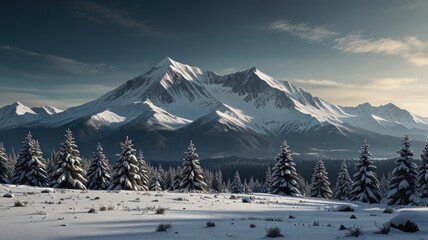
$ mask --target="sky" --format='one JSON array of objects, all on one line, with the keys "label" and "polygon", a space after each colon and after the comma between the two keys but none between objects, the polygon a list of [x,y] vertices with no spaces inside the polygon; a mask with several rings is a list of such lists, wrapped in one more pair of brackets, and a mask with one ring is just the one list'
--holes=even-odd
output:
[{"label": "sky", "polygon": [[256,67],[263,72],[280,80],[286,80],[331,103],[343,106],[353,106],[366,102],[377,106],[391,102],[414,113],[428,117],[428,1],[369,0],[293,1],[196,1],[37,1],[3,0],[0,5],[0,107],[18,101],[30,106],[52,105],[63,109],[93,100],[136,76],[144,73],[167,56],[179,62],[224,74]]}]

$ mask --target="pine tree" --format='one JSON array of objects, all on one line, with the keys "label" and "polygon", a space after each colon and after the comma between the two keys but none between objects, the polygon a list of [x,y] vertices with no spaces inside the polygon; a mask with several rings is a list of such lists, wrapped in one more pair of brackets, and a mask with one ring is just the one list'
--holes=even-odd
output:
[{"label": "pine tree", "polygon": [[106,158],[103,152],[103,148],[99,142],[97,146],[92,160],[89,167],[87,175],[87,188],[94,190],[106,190],[109,186],[111,177],[110,172],[110,167]]},{"label": "pine tree", "polygon": [[55,170],[53,173],[51,180],[51,186],[55,188],[80,189],[86,189],[86,185],[87,181],[84,177],[86,173],[82,167],[80,154],[78,148],[78,147],[75,143],[72,133],[70,129],[68,129],[65,135],[65,139],[60,150],[57,155],[56,160]]},{"label": "pine tree", "polygon": [[23,143],[23,146],[18,158],[15,168],[13,178],[13,183],[16,184],[34,186],[46,187],[48,183],[46,175],[46,169],[40,148],[37,142],[32,139],[31,133],[28,133]]},{"label": "pine tree", "polygon": [[0,143],[0,183],[5,184],[9,184],[10,182],[8,176],[8,170],[7,168],[8,158],[7,156],[4,148],[3,143]]},{"label": "pine tree", "polygon": [[350,191],[351,200],[363,202],[368,203],[379,203],[382,198],[379,186],[379,182],[374,171],[376,168],[373,164],[369,150],[369,146],[366,139],[361,147],[360,156],[360,161],[356,164],[355,168],[356,172],[353,177],[354,182],[351,187],[351,193]]},{"label": "pine tree", "polygon": [[428,204],[428,142],[427,142],[421,156],[421,162],[418,171],[417,181],[421,199],[424,204]]},{"label": "pine tree", "polygon": [[173,190],[178,190],[180,189],[181,179],[181,168],[179,167],[178,166],[175,172],[173,187]]},{"label": "pine tree", "polygon": [[314,169],[313,174],[311,180],[310,193],[310,197],[315,197],[320,198],[331,199],[332,197],[332,192],[330,188],[330,184],[327,171],[323,162],[321,158],[317,161],[315,168],[314,166]]},{"label": "pine tree", "polygon": [[14,170],[17,162],[18,157],[14,150],[13,146],[12,149],[9,155],[7,165],[7,174],[9,178],[9,179],[12,183]]},{"label": "pine tree", "polygon": [[263,187],[259,180],[260,179],[256,179],[254,183],[254,185],[252,191],[253,192],[258,193],[262,193],[263,191]]},{"label": "pine tree", "polygon": [[237,170],[234,176],[233,180],[231,184],[231,192],[234,193],[242,193],[244,191],[244,187],[241,181],[240,176],[238,171]]},{"label": "pine tree", "polygon": [[111,190],[132,190],[137,191],[141,189],[142,183],[140,176],[140,171],[138,167],[138,161],[135,155],[136,150],[133,147],[132,141],[127,136],[125,140],[121,145],[122,151],[118,159],[113,168],[113,172],[112,177],[109,188]]},{"label": "pine tree", "polygon": [[345,200],[349,200],[350,196],[349,193],[350,193],[353,182],[350,177],[347,167],[347,165],[345,161],[343,161],[339,172],[335,189],[336,189],[336,191],[334,197],[336,199],[344,201]]},{"label": "pine tree", "polygon": [[181,172],[181,177],[180,190],[185,191],[205,191],[207,187],[206,183],[204,182],[203,173],[201,168],[199,164],[198,156],[196,153],[196,148],[194,148],[194,144],[190,141],[186,158],[183,161]]},{"label": "pine tree", "polygon": [[299,189],[299,178],[295,166],[295,164],[292,159],[292,154],[290,150],[286,141],[285,140],[281,146],[281,151],[276,158],[276,163],[274,167],[273,167],[271,184],[270,187],[270,193],[274,194],[278,194],[292,196],[301,196]]},{"label": "pine tree", "polygon": [[411,142],[406,134],[402,143],[403,147],[398,151],[396,152],[400,154],[400,157],[395,160],[396,166],[392,173],[392,177],[390,182],[388,195],[387,198],[387,205],[401,205],[416,204],[419,200],[416,191],[417,183],[416,179],[417,173],[417,168],[416,164],[412,162],[413,158],[413,153],[410,148]]},{"label": "pine tree", "polygon": [[265,180],[266,178],[264,185],[264,191],[265,193],[269,193],[270,191],[271,184],[272,180],[272,174],[271,169],[269,166],[266,172],[266,175]]},{"label": "pine tree", "polygon": [[153,176],[150,182],[150,185],[149,190],[152,191],[162,191],[161,184],[160,186],[160,181],[159,181],[161,178],[160,173],[156,172]]},{"label": "pine tree", "polygon": [[47,161],[46,167],[47,177],[49,184],[50,185],[52,181],[52,178],[54,174],[56,165],[56,160],[57,154],[54,150],[51,154],[50,158]]},{"label": "pine tree", "polygon": [[222,192],[223,190],[223,186],[222,173],[220,169],[218,169],[215,173],[213,181],[212,187],[215,192]]},{"label": "pine tree", "polygon": [[148,174],[147,165],[144,159],[143,153],[140,149],[138,160],[139,173],[141,181],[141,190],[144,191],[148,191],[149,189],[149,183]]}]

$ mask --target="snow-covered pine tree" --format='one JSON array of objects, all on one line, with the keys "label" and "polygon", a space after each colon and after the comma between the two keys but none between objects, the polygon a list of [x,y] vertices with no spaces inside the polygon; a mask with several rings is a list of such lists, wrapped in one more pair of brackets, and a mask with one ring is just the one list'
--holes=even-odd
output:
[{"label": "snow-covered pine tree", "polygon": [[184,158],[183,163],[181,169],[181,176],[180,191],[204,191],[208,188],[204,181],[202,169],[199,164],[198,156],[196,153],[196,149],[191,140],[189,145],[186,158]]},{"label": "snow-covered pine tree", "polygon": [[138,166],[138,161],[135,155],[136,150],[133,147],[132,141],[127,136],[125,140],[121,145],[122,152],[119,156],[119,158],[114,165],[112,173],[112,177],[109,188],[111,190],[132,190],[137,191],[141,189],[142,183]]},{"label": "snow-covered pine tree", "polygon": [[166,180],[166,175],[167,175],[160,162],[157,169],[157,173],[159,173],[158,180],[161,187],[161,189],[166,189],[167,186],[166,185],[165,178]]},{"label": "snow-covered pine tree", "polygon": [[331,192],[330,184],[327,171],[323,162],[321,158],[317,161],[315,168],[314,166],[314,169],[313,174],[311,180],[310,193],[310,197],[315,197],[320,198],[331,199],[332,197],[332,190]]},{"label": "snow-covered pine tree", "polygon": [[412,162],[413,158],[413,153],[410,148],[411,142],[408,136],[406,135],[402,142],[403,147],[398,151],[396,152],[400,154],[400,157],[395,160],[396,166],[392,173],[392,177],[390,181],[388,194],[387,199],[387,205],[402,205],[415,204],[419,202],[419,197],[416,190],[417,184],[416,178],[417,176],[417,168],[416,164]]},{"label": "snow-covered pine tree", "polygon": [[340,200],[344,201],[345,200],[349,200],[350,196],[349,193],[350,193],[353,182],[350,177],[350,175],[348,171],[346,161],[343,161],[341,165],[336,184],[334,198]]},{"label": "snow-covered pine tree", "polygon": [[270,191],[271,184],[272,180],[272,174],[271,169],[272,168],[268,167],[266,173],[265,181],[264,186],[264,191],[265,193],[269,193]]},{"label": "snow-covered pine tree", "polygon": [[215,192],[222,192],[223,190],[223,186],[222,173],[220,169],[219,169],[215,172],[213,181],[212,186],[212,187]]},{"label": "snow-covered pine tree", "polygon": [[152,191],[162,191],[162,189],[159,181],[161,178],[160,173],[156,172],[153,176],[150,182],[150,185],[149,190]]},{"label": "snow-covered pine tree", "polygon": [[13,146],[12,149],[9,155],[7,165],[7,171],[9,179],[12,182],[13,175],[14,171],[17,161],[18,157],[14,150]]},{"label": "snow-covered pine tree", "polygon": [[141,181],[141,190],[144,191],[148,191],[149,189],[149,183],[147,166],[146,162],[145,162],[143,153],[140,149],[139,153],[138,160],[139,173]]},{"label": "snow-covered pine tree", "polygon": [[173,190],[180,190],[181,178],[181,168],[179,167],[178,166],[175,172],[173,187],[172,191]]},{"label": "snow-covered pine tree", "polygon": [[7,168],[8,158],[6,154],[5,149],[2,142],[1,144],[0,142],[0,183],[5,184],[9,184],[10,182],[8,176],[8,170]]},{"label": "snow-covered pine tree", "polygon": [[280,152],[276,158],[276,163],[273,168],[272,173],[272,178],[270,186],[270,193],[275,194],[285,195],[292,196],[301,196],[299,189],[299,178],[295,166],[295,164],[292,159],[292,154],[286,141],[284,141],[281,146]]},{"label": "snow-covered pine tree", "polygon": [[12,180],[14,184],[26,185],[31,186],[35,186],[46,187],[48,183],[46,175],[46,167],[44,163],[45,162],[42,157],[42,153],[38,144],[35,140],[32,139],[31,133],[28,133],[23,143],[23,146],[18,158],[15,168]]},{"label": "snow-covered pine tree", "polygon": [[107,159],[103,152],[103,148],[99,142],[89,167],[87,175],[87,188],[94,190],[105,190],[109,187],[111,176],[110,171],[110,167]]},{"label": "snow-covered pine tree", "polygon": [[52,178],[54,174],[56,165],[56,160],[57,154],[54,150],[51,154],[50,158],[47,161],[46,167],[47,177],[49,184],[50,185],[52,181]]},{"label": "snow-covered pine tree", "polygon": [[376,168],[373,164],[369,150],[370,144],[369,146],[366,139],[361,147],[360,156],[360,160],[355,166],[356,173],[354,174],[353,179],[354,182],[351,187],[350,196],[350,200],[363,202],[368,203],[379,203],[382,198],[379,186],[379,182],[374,171]]},{"label": "snow-covered pine tree", "polygon": [[234,176],[233,180],[231,184],[231,192],[234,193],[242,193],[244,191],[244,187],[241,181],[240,176],[238,171],[237,170]]},{"label": "snow-covered pine tree", "polygon": [[256,179],[254,183],[254,185],[252,191],[252,192],[257,193],[262,193],[263,191],[263,187],[259,180],[260,179]]},{"label": "snow-covered pine tree", "polygon": [[51,178],[51,186],[55,188],[80,189],[86,189],[86,185],[87,181],[85,177],[84,177],[86,173],[82,167],[80,154],[78,148],[78,147],[75,143],[74,138],[70,129],[66,129],[65,139],[60,150],[57,154],[56,159],[55,170]]},{"label": "snow-covered pine tree", "polygon": [[428,142],[427,142],[424,148],[423,152],[421,156],[421,162],[418,171],[417,181],[421,199],[421,201],[424,205],[428,205]]}]

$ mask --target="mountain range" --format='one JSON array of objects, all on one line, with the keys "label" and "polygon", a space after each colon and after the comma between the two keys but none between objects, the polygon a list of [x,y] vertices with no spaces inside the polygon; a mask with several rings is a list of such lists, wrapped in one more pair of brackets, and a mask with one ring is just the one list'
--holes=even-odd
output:
[{"label": "mountain range", "polygon": [[181,159],[188,143],[192,138],[201,157],[217,157],[233,155],[248,157],[274,157],[282,141],[286,138],[297,158],[323,154],[330,157],[358,157],[359,147],[366,138],[371,144],[374,155],[379,158],[395,156],[402,137],[407,133],[413,140],[416,154],[421,150],[428,134],[428,120],[390,103],[376,107],[366,103],[353,107],[343,107],[328,102],[311,94],[287,81],[280,81],[254,68],[226,75],[221,75],[177,62],[169,58],[165,58],[147,72],[130,80],[95,100],[63,111],[51,106],[30,108],[19,102],[0,108],[0,139],[8,147],[18,147],[28,130],[40,141],[45,152],[58,147],[66,128],[72,129],[83,154],[90,154],[94,149],[97,142],[101,142],[110,156],[121,151],[119,143],[127,136],[133,139],[137,149],[142,149],[147,157],[158,159]]}]

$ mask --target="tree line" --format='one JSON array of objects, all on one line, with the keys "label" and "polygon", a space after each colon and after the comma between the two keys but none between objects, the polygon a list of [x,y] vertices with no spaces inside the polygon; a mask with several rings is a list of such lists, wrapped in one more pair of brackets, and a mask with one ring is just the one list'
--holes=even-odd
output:
[{"label": "tree line", "polygon": [[[388,205],[428,204],[428,142],[422,152],[421,161],[418,167],[413,159],[414,154],[411,149],[411,142],[408,136],[404,137],[394,165],[389,164],[382,167],[391,169],[387,175],[383,174],[379,181],[376,173],[377,169],[369,151],[369,145],[366,140],[361,147],[360,158],[355,165],[354,173],[351,178],[346,161],[342,161],[338,171],[335,187],[330,182],[327,169],[322,158],[317,159],[309,177],[308,164],[298,164],[305,172],[301,175],[292,157],[292,153],[286,141],[280,146],[280,151],[273,164],[265,163],[265,167],[260,170],[260,163],[249,163],[235,162],[236,166],[241,165],[241,172],[247,176],[242,178],[239,171],[229,172],[224,176],[222,170],[234,168],[220,168],[202,169],[194,144],[190,141],[185,157],[180,166],[170,167],[165,171],[160,164],[157,168],[145,161],[142,151],[137,152],[132,141],[127,137],[121,144],[121,152],[112,166],[104,154],[101,144],[97,145],[92,159],[88,161],[81,157],[71,131],[67,130],[59,151],[52,153],[50,158],[44,159],[39,143],[29,132],[24,140],[20,153],[8,156],[2,144],[0,144],[0,183],[59,188],[78,189],[109,190],[159,191],[163,190],[189,192],[198,191],[204,191],[242,193],[262,192],[290,196],[305,196],[329,199],[349,200],[370,203],[379,203],[384,199]],[[378,164],[384,164],[392,161],[377,161]],[[226,165],[235,163],[229,161]],[[259,173],[255,175],[255,168]],[[260,171],[264,172],[262,177]]]}]

